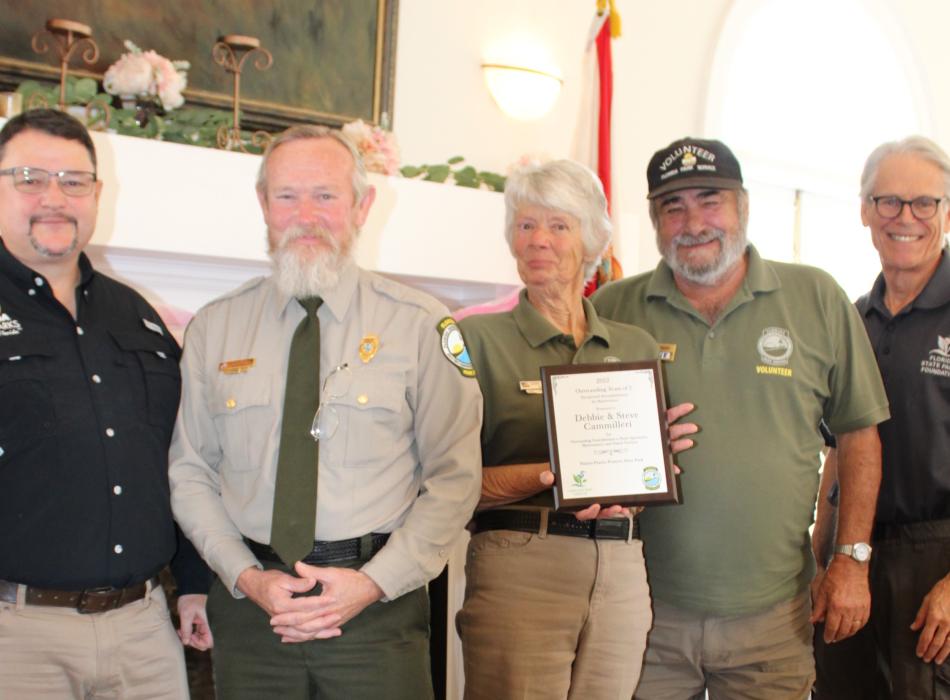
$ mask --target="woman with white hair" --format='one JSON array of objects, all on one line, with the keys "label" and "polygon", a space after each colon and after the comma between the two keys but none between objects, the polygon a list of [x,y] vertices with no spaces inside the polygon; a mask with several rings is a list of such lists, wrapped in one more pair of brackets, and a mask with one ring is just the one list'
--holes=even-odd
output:
[{"label": "woman with white hair", "polygon": [[[463,646],[467,700],[515,698],[631,698],[637,683],[652,614],[644,560],[634,513],[617,505],[595,505],[576,513],[555,513],[539,372],[539,366],[656,359],[659,351],[654,339],[639,328],[599,318],[582,291],[610,240],[611,226],[601,183],[587,167],[562,159],[522,170],[510,176],[505,190],[507,239],[525,288],[512,312],[467,317],[460,323],[485,401],[482,436],[483,487],[467,557],[465,602],[456,619]],[[682,437],[697,430],[693,424],[671,426],[674,452],[693,445]],[[671,423],[693,408],[685,403],[669,411]],[[615,518],[610,527],[600,527],[594,537],[593,519]]]}]

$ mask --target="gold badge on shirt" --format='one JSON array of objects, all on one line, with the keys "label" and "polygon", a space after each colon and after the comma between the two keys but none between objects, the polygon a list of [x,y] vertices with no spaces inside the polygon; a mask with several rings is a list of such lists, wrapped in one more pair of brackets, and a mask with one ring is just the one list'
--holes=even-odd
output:
[{"label": "gold badge on shirt", "polygon": [[368,363],[374,358],[378,351],[380,346],[380,341],[378,336],[374,334],[367,334],[361,339],[358,350],[360,359],[364,363]]},{"label": "gold badge on shirt", "polygon": [[659,354],[659,360],[667,362],[674,362],[677,348],[676,343],[658,343],[660,351]]},{"label": "gold badge on shirt", "polygon": [[224,374],[238,374],[246,372],[255,364],[255,358],[245,358],[243,359],[224,361],[219,364],[219,371]]},{"label": "gold badge on shirt", "polygon": [[540,380],[519,380],[519,389],[524,393],[534,395],[538,395],[542,394],[542,384]]}]

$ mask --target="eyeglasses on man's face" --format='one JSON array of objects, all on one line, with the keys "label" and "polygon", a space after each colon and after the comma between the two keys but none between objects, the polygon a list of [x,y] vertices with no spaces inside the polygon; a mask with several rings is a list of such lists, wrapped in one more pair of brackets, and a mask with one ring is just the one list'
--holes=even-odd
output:
[{"label": "eyeglasses on man's face", "polygon": [[929,220],[937,213],[939,205],[944,199],[927,196],[920,196],[910,200],[905,200],[893,195],[870,196],[869,198],[873,203],[878,214],[883,218],[892,219],[900,216],[905,205],[909,206],[914,217],[919,220]]},{"label": "eyeglasses on man's face", "polygon": [[54,172],[39,168],[24,166],[18,166],[0,170],[0,176],[11,176],[13,180],[13,186],[17,191],[27,194],[38,194],[46,191],[52,178],[56,179],[60,189],[66,196],[77,197],[86,196],[93,192],[97,179],[96,173],[91,172],[70,170]]}]

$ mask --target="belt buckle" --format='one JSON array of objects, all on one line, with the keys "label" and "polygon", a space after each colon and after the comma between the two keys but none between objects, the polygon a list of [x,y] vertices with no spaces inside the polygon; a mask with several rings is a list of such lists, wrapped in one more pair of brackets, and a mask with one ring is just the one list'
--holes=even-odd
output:
[{"label": "belt buckle", "polygon": [[[112,610],[117,608],[122,595],[116,595],[110,600],[104,596],[113,593],[118,593],[113,587],[101,587],[92,589],[85,589],[81,591],[76,607],[78,613],[83,614],[92,614]],[[92,608],[90,604],[94,601],[98,602],[98,608]],[[104,597],[107,603],[103,604]]]},{"label": "belt buckle", "polygon": [[622,532],[622,526],[628,521],[613,519],[594,519],[591,534],[592,539],[598,539],[603,537],[612,538],[618,538]]}]

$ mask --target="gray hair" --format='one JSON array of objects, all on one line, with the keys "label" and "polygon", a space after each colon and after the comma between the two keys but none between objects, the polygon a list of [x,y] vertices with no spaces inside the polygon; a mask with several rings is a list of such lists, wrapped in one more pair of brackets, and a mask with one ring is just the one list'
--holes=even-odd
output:
[{"label": "gray hair", "polygon": [[352,157],[354,164],[352,179],[352,188],[354,196],[354,204],[361,202],[369,187],[367,172],[362,157],[354,143],[341,131],[321,125],[302,124],[291,127],[282,132],[270,141],[263,155],[258,172],[256,187],[259,192],[263,193],[266,188],[266,173],[267,165],[273,152],[281,145],[294,141],[308,139],[333,139],[345,147]]},{"label": "gray hair", "polygon": [[898,154],[914,155],[932,163],[940,169],[944,180],[944,197],[950,198],[950,156],[933,141],[925,137],[917,135],[912,135],[901,140],[884,143],[876,148],[867,159],[861,176],[860,187],[860,196],[863,201],[871,196],[875,185],[880,166],[887,157]]},{"label": "gray hair", "polygon": [[504,192],[506,208],[505,237],[513,253],[517,210],[524,205],[532,205],[569,214],[580,221],[585,260],[583,271],[585,281],[592,276],[611,239],[612,227],[608,212],[605,194],[599,178],[588,168],[571,160],[558,160],[520,169],[508,177]]},{"label": "gray hair", "polygon": [[[749,209],[749,196],[748,191],[744,188],[730,190],[735,192],[738,211],[740,228],[744,231],[747,229]],[[649,215],[655,232],[659,233],[659,208],[664,196],[649,199]]]}]

